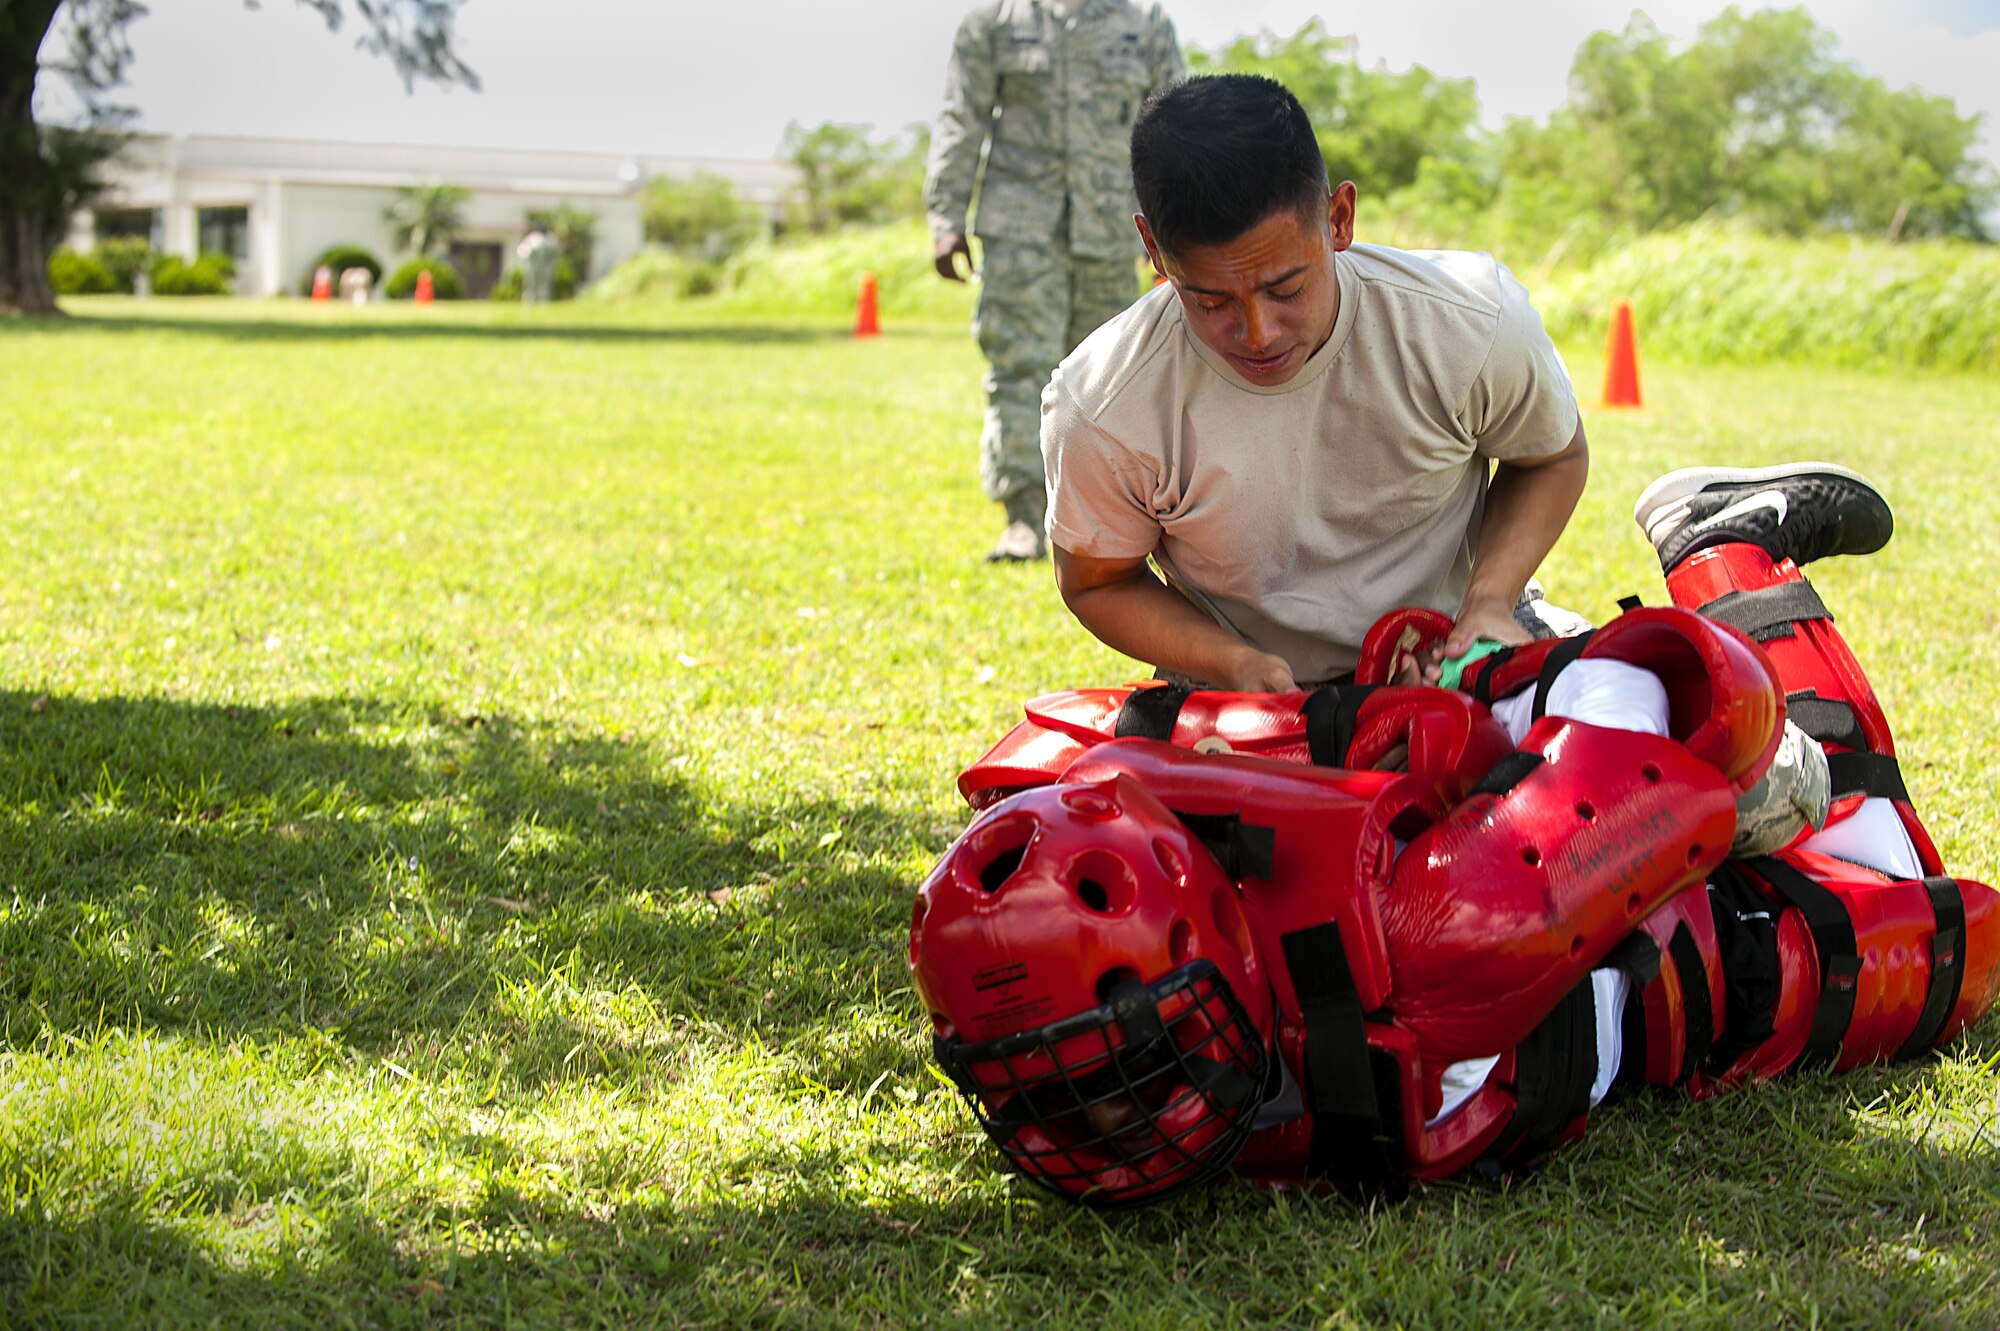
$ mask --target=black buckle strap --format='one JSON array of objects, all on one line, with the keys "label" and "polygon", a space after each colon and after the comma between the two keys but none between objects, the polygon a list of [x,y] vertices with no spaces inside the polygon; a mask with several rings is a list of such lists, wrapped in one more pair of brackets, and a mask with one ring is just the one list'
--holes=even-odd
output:
[{"label": "black buckle strap", "polygon": [[1732,591],[1699,607],[1698,614],[1740,629],[1759,643],[1794,636],[1793,624],[1811,620],[1833,621],[1833,617],[1809,582],[1800,580],[1753,591]]},{"label": "black buckle strap", "polygon": [[1931,973],[1924,1008],[1912,1033],[1896,1054],[1897,1059],[1911,1058],[1929,1050],[1936,1043],[1958,1002],[1963,978],[1966,931],[1963,897],[1957,882],[1949,877],[1936,876],[1924,878],[1936,923],[1931,949]]},{"label": "black buckle strap", "polygon": [[1769,1040],[1774,1035],[1776,1014],[1784,983],[1777,943],[1776,904],[1732,862],[1725,862],[1712,872],[1708,897],[1717,939],[1717,957],[1722,971],[1724,994],[1722,1029],[1711,1048],[1707,1065],[1718,1072],[1728,1069],[1741,1055]]},{"label": "black buckle strap", "polygon": [[1868,753],[1844,753],[1827,755],[1832,798],[1836,799],[1857,795],[1880,797],[1907,803],[1910,799],[1897,760],[1891,756]]},{"label": "black buckle strap", "polygon": [[1173,814],[1212,852],[1229,878],[1240,879],[1247,876],[1268,879],[1272,876],[1275,850],[1275,829],[1269,826],[1247,823],[1237,814],[1196,814],[1175,810]]},{"label": "black buckle strap", "polygon": [[1575,1118],[1589,1110],[1589,1093],[1597,1075],[1596,1001],[1593,983],[1586,974],[1516,1048],[1515,1112],[1489,1154],[1494,1160],[1530,1159],[1548,1149]]},{"label": "black buckle strap", "polygon": [[1527,750],[1518,750],[1503,757],[1468,791],[1468,797],[1479,794],[1506,795],[1544,762],[1543,755]]},{"label": "black buckle strap", "polygon": [[1548,697],[1557,676],[1580,657],[1595,631],[1595,629],[1564,640],[1549,650],[1543,661],[1537,682],[1532,714],[1534,720],[1540,720],[1545,716]]},{"label": "black buckle strap", "polygon": [[1802,1067],[1834,1063],[1852,1018],[1862,963],[1851,918],[1839,897],[1789,864],[1772,857],[1759,857],[1743,862],[1791,905],[1800,910],[1813,936],[1822,980],[1811,1033],[1798,1065]]},{"label": "black buckle strap", "polygon": [[1674,1085],[1684,1084],[1708,1060],[1716,1035],[1712,998],[1707,971],[1697,943],[1686,921],[1677,925],[1666,950],[1674,965],[1682,994],[1683,1028],[1685,1033],[1683,1057],[1674,1077]]},{"label": "black buckle strap", "polygon": [[1327,684],[1316,689],[1307,696],[1301,708],[1306,724],[1306,736],[1311,760],[1315,765],[1340,768],[1346,766],[1357,726],[1359,708],[1380,685]]},{"label": "black buckle strap", "polygon": [[1822,744],[1833,743],[1855,751],[1871,750],[1854,708],[1848,703],[1837,699],[1822,699],[1812,689],[1786,694],[1786,717],[1812,739]]},{"label": "black buckle strap", "polygon": [[1121,709],[1114,730],[1115,738],[1139,737],[1164,742],[1170,741],[1181,709],[1194,689],[1179,685],[1133,689]]},{"label": "black buckle strap", "polygon": [[1394,1082],[1386,1077],[1378,1082],[1366,1038],[1363,1011],[1337,924],[1331,921],[1282,935],[1280,943],[1304,1024],[1305,1101],[1314,1116],[1307,1164],[1311,1175],[1360,1182],[1383,1181],[1401,1176],[1402,1146],[1396,1135],[1397,1117],[1379,1089]]}]

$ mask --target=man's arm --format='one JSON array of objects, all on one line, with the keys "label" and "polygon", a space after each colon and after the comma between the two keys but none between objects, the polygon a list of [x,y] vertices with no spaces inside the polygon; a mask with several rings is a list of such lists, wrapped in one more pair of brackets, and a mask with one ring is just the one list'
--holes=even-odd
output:
[{"label": "man's arm", "polygon": [[1125,655],[1224,689],[1253,692],[1288,692],[1297,687],[1288,664],[1280,657],[1257,650],[1215,622],[1152,573],[1144,556],[1132,559],[1108,559],[1083,556],[1054,545],[1052,555],[1058,590],[1071,613],[1100,641]]},{"label": "man's arm", "polygon": [[[1572,439],[1564,449],[1547,457],[1499,462],[1489,490],[1479,541],[1468,586],[1442,654],[1447,658],[1463,654],[1482,636],[1510,643],[1526,641],[1529,635],[1514,621],[1513,610],[1525,585],[1561,535],[1586,485],[1589,463],[1584,429],[1580,417]],[[1427,677],[1435,681],[1439,672],[1434,664],[1427,669]]]},{"label": "man's arm", "polygon": [[956,282],[965,280],[956,267],[957,255],[965,255],[968,273],[972,265],[965,229],[976,183],[982,150],[989,134],[998,93],[998,76],[992,53],[990,6],[984,6],[965,17],[958,30],[948,68],[944,104],[933,131],[924,197],[934,243],[934,263],[940,275]]}]

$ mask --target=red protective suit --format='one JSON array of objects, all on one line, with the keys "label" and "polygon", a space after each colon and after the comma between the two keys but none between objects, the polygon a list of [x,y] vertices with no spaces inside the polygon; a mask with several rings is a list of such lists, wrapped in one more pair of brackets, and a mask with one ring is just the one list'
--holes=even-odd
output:
[{"label": "red protective suit", "polygon": [[[2000,926],[1990,888],[1941,878],[1900,882],[1802,851],[1725,867],[1736,798],[1770,762],[1793,679],[1813,678],[1813,702],[1853,707],[1878,753],[1889,741],[1862,677],[1787,676],[1743,634],[1680,609],[1633,610],[1589,637],[1516,648],[1481,662],[1461,691],[1380,686],[1394,656],[1450,627],[1430,612],[1399,612],[1371,632],[1355,687],[1281,696],[1152,688],[1061,693],[1028,704],[1028,717],[959,779],[981,817],[923,885],[912,924],[912,970],[938,1032],[938,1052],[998,1145],[1030,1176],[1068,1197],[1106,1206],[1154,1200],[1232,1167],[1252,1178],[1389,1183],[1529,1157],[1582,1130],[1598,1059],[1592,970],[1614,965],[1633,977],[1625,1074],[1705,1092],[1821,1054],[1846,1065],[1930,1048],[1985,1010],[2000,982]],[[1667,684],[1670,739],[1542,716],[1517,747],[1481,702],[1538,687],[1579,657],[1643,665]],[[1676,600],[1716,600],[1720,550],[1677,569]],[[1440,1116],[1446,1068],[1500,1055],[1472,1096]],[[1173,977],[1226,953],[1188,997]],[[1260,1032],[1276,1062],[1255,1061],[1243,1030]],[[1209,854],[1235,889],[1210,881]]]}]

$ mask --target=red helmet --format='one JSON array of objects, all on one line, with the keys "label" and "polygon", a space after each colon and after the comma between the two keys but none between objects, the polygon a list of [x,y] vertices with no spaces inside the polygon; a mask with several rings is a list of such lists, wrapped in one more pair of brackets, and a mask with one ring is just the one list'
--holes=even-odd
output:
[{"label": "red helmet", "polygon": [[936,1054],[995,1143],[1029,1178],[1067,1198],[1104,1208],[1154,1201],[1205,1183],[1225,1170],[1247,1138],[1276,1068],[1269,1051],[1274,1005],[1233,883],[1186,825],[1133,780],[1121,776],[1099,783],[1040,787],[995,805],[965,832],[922,886],[912,917],[909,965],[933,1021]]}]

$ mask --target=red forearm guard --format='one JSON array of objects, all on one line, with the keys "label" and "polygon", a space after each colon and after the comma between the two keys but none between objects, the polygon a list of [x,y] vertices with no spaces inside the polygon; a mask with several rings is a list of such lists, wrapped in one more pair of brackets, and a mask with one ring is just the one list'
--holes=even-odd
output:
[{"label": "red forearm guard", "polygon": [[1648,914],[1722,859],[1735,825],[1733,791],[1718,772],[1669,740],[1545,717],[1523,743],[1518,780],[1494,793],[1476,792],[1442,822],[1412,838],[1378,893],[1392,971],[1395,1023],[1415,1034],[1427,1060],[1436,1064],[1493,1054],[1514,1046]]}]

